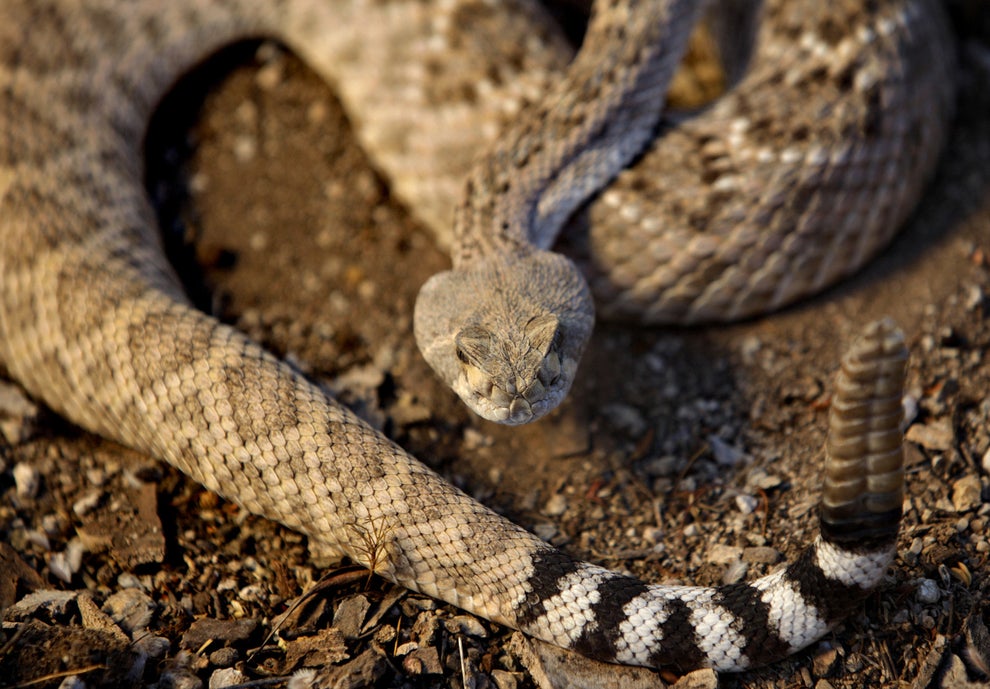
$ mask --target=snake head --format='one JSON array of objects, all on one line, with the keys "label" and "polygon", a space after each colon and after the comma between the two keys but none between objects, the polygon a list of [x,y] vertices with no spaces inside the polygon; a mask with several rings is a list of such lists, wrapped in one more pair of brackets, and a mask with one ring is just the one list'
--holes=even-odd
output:
[{"label": "snake head", "polygon": [[432,276],[418,293],[413,324],[418,345],[429,364],[472,410],[485,419],[516,426],[537,419],[557,406],[568,393],[594,321],[593,303],[586,282],[572,262],[556,253],[534,250],[521,255],[499,255]]}]

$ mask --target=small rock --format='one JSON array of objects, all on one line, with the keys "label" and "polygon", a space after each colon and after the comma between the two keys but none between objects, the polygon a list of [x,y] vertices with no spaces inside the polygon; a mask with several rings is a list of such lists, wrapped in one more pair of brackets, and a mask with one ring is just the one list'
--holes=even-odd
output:
[{"label": "small rock", "polygon": [[463,443],[465,449],[471,451],[490,446],[494,444],[494,439],[489,435],[484,434],[477,430],[470,427],[464,430]]},{"label": "small rock", "polygon": [[707,559],[713,564],[718,565],[731,565],[741,560],[743,549],[740,547],[723,544],[715,544],[709,548]]},{"label": "small rock", "polygon": [[402,657],[420,648],[420,644],[414,641],[410,641],[399,645],[395,649],[393,655],[397,657]]},{"label": "small rock", "polygon": [[747,494],[740,494],[736,496],[735,501],[737,508],[741,514],[746,515],[752,514],[756,510],[759,505],[759,500],[754,496]]},{"label": "small rock", "polygon": [[932,604],[937,602],[940,597],[940,590],[937,583],[931,579],[924,578],[919,580],[916,595],[919,602],[927,604]]},{"label": "small rock", "polygon": [[45,552],[51,551],[51,544],[46,534],[42,532],[32,529],[28,529],[23,532],[26,542],[33,544]]},{"label": "small rock", "polygon": [[497,689],[517,689],[520,677],[519,673],[514,673],[499,669],[492,669],[491,675]]},{"label": "small rock", "polygon": [[79,538],[74,538],[69,543],[65,551],[52,554],[49,560],[49,565],[52,572],[55,576],[66,583],[70,583],[73,577],[81,568],[83,555],[86,549]]},{"label": "small rock", "polygon": [[980,285],[973,284],[968,287],[964,303],[965,307],[968,311],[974,311],[984,306],[987,302],[987,298]]},{"label": "small rock", "polygon": [[164,658],[171,646],[170,640],[162,636],[146,635],[140,635],[133,641],[133,647],[139,652],[153,659],[160,660]]},{"label": "small rock", "polygon": [[812,662],[812,670],[815,676],[821,677],[830,675],[835,669],[839,661],[839,655],[837,649],[829,644],[824,644],[824,647],[814,655]]},{"label": "small rock", "polygon": [[421,675],[425,674],[436,675],[443,674],[443,668],[440,662],[438,653],[436,647],[419,648],[406,655],[402,662],[402,666],[405,671],[412,675]]},{"label": "small rock", "polygon": [[26,499],[33,499],[36,495],[40,486],[40,474],[37,469],[33,466],[24,462],[20,462],[14,466],[12,471],[18,497]]},{"label": "small rock", "polygon": [[555,493],[547,502],[544,507],[543,512],[548,516],[554,517],[562,515],[566,510],[568,505],[566,497],[561,493]]},{"label": "small rock", "polygon": [[286,653],[285,660],[287,667],[296,667],[300,665],[308,667],[321,667],[341,662],[349,657],[346,647],[346,643],[339,629],[332,627],[319,630],[315,635],[298,637],[286,644]]},{"label": "small rock", "polygon": [[133,588],[146,590],[147,588],[140,578],[129,572],[122,572],[117,578],[117,584],[122,588]]},{"label": "small rock", "polygon": [[151,598],[141,591],[134,589],[124,589],[111,595],[105,602],[102,608],[119,626],[133,638],[135,631],[144,629],[150,624],[153,614],[157,606]]},{"label": "small rock", "polygon": [[740,352],[746,365],[751,365],[755,363],[755,358],[762,348],[762,342],[755,334],[744,337],[740,345]]},{"label": "small rock", "polygon": [[956,512],[965,512],[976,509],[982,504],[981,496],[982,488],[979,476],[971,474],[962,477],[953,484],[952,501],[953,506]]},{"label": "small rock", "polygon": [[332,626],[339,630],[345,639],[356,639],[361,635],[362,627],[370,606],[368,599],[361,595],[355,595],[341,602],[334,614]]},{"label": "small rock", "polygon": [[767,546],[753,546],[744,549],[742,555],[744,561],[756,564],[775,564],[780,560],[781,556],[779,551],[774,548]]},{"label": "small rock", "polygon": [[989,446],[985,453],[983,454],[981,462],[984,473],[990,474],[990,448]]},{"label": "small rock", "polygon": [[680,678],[670,689],[717,689],[718,685],[718,680],[717,675],[714,670],[708,669],[703,669],[688,673]]},{"label": "small rock", "polygon": [[225,620],[205,618],[193,622],[183,636],[181,642],[181,646],[195,651],[202,647],[209,640],[233,642],[241,641],[249,638],[254,632],[257,627],[257,621],[253,619]]},{"label": "small rock", "polygon": [[654,526],[649,526],[644,529],[643,534],[643,538],[649,543],[654,546],[662,545],[664,543],[665,533],[664,529]]},{"label": "small rock", "polygon": [[104,491],[100,489],[96,489],[88,492],[82,497],[75,501],[72,506],[73,512],[80,517],[84,517],[98,507],[102,500],[104,495]]},{"label": "small rock", "polygon": [[209,680],[209,689],[221,689],[246,683],[249,678],[238,670],[231,668],[222,668],[213,672]]},{"label": "small rock", "polygon": [[535,535],[542,540],[549,542],[558,534],[557,526],[549,522],[542,522],[533,525],[532,530]]},{"label": "small rock", "polygon": [[327,666],[320,669],[315,675],[310,675],[309,683],[295,683],[295,678],[288,684],[288,689],[300,689],[312,687],[343,687],[341,688],[379,686],[381,681],[392,668],[388,660],[380,649],[370,648],[354,659],[341,665]]},{"label": "small rock", "polygon": [[742,462],[746,457],[745,453],[737,448],[727,443],[720,438],[714,435],[710,435],[707,440],[712,450],[714,458],[717,464],[724,467],[730,467],[735,466]]},{"label": "small rock", "polygon": [[17,621],[36,616],[39,611],[44,611],[51,618],[60,618],[65,615],[69,603],[75,601],[77,593],[70,591],[63,591],[45,589],[36,591],[25,596],[4,611],[4,621]]},{"label": "small rock", "polygon": [[209,654],[209,660],[212,665],[219,668],[227,668],[233,666],[238,660],[240,655],[237,649],[230,647],[225,647],[216,650]]},{"label": "small rock", "polygon": [[905,436],[908,441],[916,443],[929,450],[941,451],[948,450],[952,445],[955,436],[950,418],[942,418],[923,425],[919,424],[912,425],[907,431]]},{"label": "small rock", "polygon": [[17,445],[29,439],[33,433],[35,422],[39,412],[38,406],[30,400],[19,386],[5,382],[0,382],[0,416],[7,417],[0,420],[0,430],[10,445]]},{"label": "small rock", "polygon": [[746,481],[747,486],[758,488],[764,490],[769,490],[775,488],[780,485],[783,481],[780,477],[769,473],[764,469],[760,467],[755,467],[748,475]]}]

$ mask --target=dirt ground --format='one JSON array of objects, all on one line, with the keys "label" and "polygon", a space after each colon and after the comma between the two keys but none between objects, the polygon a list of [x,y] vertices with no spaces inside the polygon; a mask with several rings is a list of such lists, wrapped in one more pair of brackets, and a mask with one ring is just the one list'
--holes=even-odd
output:
[{"label": "dirt ground", "polygon": [[[434,377],[415,349],[410,321],[416,290],[448,261],[389,191],[355,143],[332,92],[299,62],[268,43],[236,51],[173,98],[155,124],[150,186],[169,236],[195,240],[192,252],[179,248],[175,255],[199,303],[290,359],[449,480],[511,519],[577,556],[648,579],[712,584],[760,576],[798,552],[815,534],[822,445],[832,380],[841,353],[857,331],[870,320],[891,315],[905,331],[912,353],[907,390],[917,409],[909,432],[906,512],[897,559],[885,583],[853,618],[811,648],[765,670],[720,678],[725,687],[984,687],[990,662],[988,584],[990,498],[990,16],[985,5],[962,2],[958,4],[962,92],[953,136],[936,180],[892,248],[854,279],[786,312],[736,325],[689,329],[646,329],[599,324],[569,400],[548,418],[524,428],[503,428],[472,417]],[[283,687],[292,673],[310,667],[293,685],[529,687],[548,681],[533,665],[540,652],[511,631],[349,570],[337,570],[308,550],[305,538],[225,502],[165,465],[79,431],[18,395],[16,386],[0,378],[0,610],[0,686],[205,686],[210,680]],[[654,680],[656,675],[605,669],[599,683]],[[295,600],[327,574],[331,579],[282,619]]]}]

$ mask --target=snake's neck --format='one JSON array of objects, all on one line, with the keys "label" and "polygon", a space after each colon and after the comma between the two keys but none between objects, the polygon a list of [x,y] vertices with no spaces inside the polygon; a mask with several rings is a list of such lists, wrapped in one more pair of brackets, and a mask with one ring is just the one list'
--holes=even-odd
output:
[{"label": "snake's neck", "polygon": [[501,135],[470,172],[454,221],[454,268],[485,256],[517,254],[520,246],[529,245],[548,250],[569,216],[617,175],[646,146],[661,115],[670,80],[687,47],[689,32],[683,28],[695,24],[705,4],[688,0],[649,1],[613,0],[596,4],[583,45],[562,80]]}]

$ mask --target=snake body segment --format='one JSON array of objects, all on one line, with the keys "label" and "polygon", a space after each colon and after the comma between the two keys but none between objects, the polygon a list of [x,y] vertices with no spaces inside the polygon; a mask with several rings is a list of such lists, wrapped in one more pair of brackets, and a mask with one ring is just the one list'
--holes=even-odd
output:
[{"label": "snake body segment", "polygon": [[[360,524],[379,524],[386,540],[376,559],[376,571],[397,583],[603,661],[661,667],[743,669],[779,658],[819,638],[879,582],[894,552],[902,485],[898,404],[906,355],[900,335],[888,322],[872,325],[845,358],[833,408],[821,535],[793,564],[757,581],[718,588],[656,586],[572,559],[470,499],[359,419],[296,371],[242,334],[191,307],[164,256],[142,180],[141,141],[149,116],[163,93],[204,56],[239,37],[279,36],[328,78],[339,82],[345,102],[366,122],[357,129],[386,170],[399,176],[399,188],[422,196],[429,217],[456,179],[464,179],[465,150],[480,150],[486,133],[466,144],[443,123],[471,118],[465,100],[438,106],[436,82],[398,90],[391,106],[384,87],[401,81],[388,67],[425,79],[439,71],[423,68],[457,23],[440,21],[471,9],[477,26],[518,27],[518,17],[483,14],[474,3],[445,3],[442,11],[417,2],[197,0],[7,0],[0,9],[0,362],[28,391],[80,426],[162,459],[250,511],[281,522],[361,564],[370,565]],[[560,41],[540,36],[550,54],[533,49],[514,59],[528,75],[519,88],[550,81],[566,51]],[[491,99],[468,98],[490,120],[514,93],[506,80],[494,80]],[[442,181],[421,187],[402,176],[435,147],[433,165]],[[414,126],[441,131],[436,142],[417,148],[408,130],[395,130],[398,108]],[[571,371],[560,361],[538,367],[540,384]],[[562,213],[536,204],[536,216],[563,221]],[[541,13],[529,7],[520,16],[528,23]],[[548,237],[516,237],[546,245]]]}]

